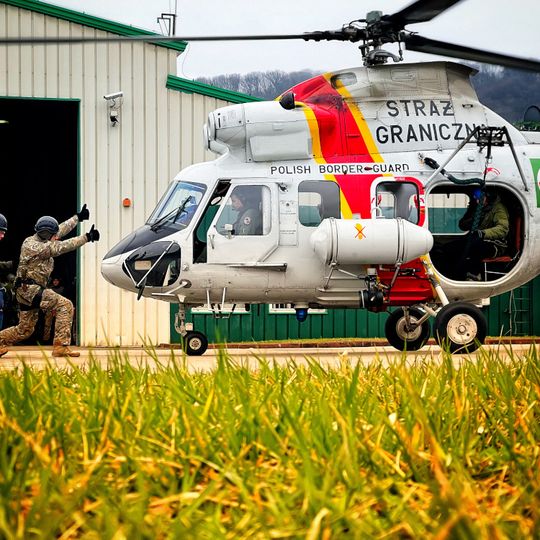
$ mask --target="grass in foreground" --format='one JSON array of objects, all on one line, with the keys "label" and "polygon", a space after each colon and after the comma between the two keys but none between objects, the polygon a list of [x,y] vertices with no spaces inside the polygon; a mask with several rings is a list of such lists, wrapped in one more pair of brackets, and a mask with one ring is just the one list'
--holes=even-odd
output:
[{"label": "grass in foreground", "polygon": [[343,365],[335,371],[317,365],[276,367],[263,361],[257,373],[233,364],[222,351],[216,373],[189,375],[180,358],[175,367],[153,370],[130,367],[122,357],[111,355],[109,369],[35,371],[27,367],[0,375],[0,538],[309,538],[540,538],[540,424],[539,420],[540,362],[533,347],[527,356],[504,363],[493,354],[454,369],[450,355],[439,366],[420,358],[412,367],[400,362],[387,368]]}]

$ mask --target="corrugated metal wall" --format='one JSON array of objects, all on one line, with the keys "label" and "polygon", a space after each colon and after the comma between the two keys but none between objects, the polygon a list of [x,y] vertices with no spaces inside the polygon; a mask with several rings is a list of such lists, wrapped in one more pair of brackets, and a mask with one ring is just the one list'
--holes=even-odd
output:
[{"label": "corrugated metal wall", "polygon": [[[194,323],[194,329],[206,334],[210,342],[244,342],[269,340],[333,338],[366,338],[385,337],[384,329],[387,313],[376,314],[358,309],[340,309],[330,310],[324,315],[317,314],[309,315],[305,322],[299,323],[293,314],[270,314],[267,305],[254,305],[248,313],[233,314],[229,318],[215,319],[209,314],[189,314],[187,320]],[[492,298],[490,306],[483,309],[488,321],[488,336],[523,336],[540,335],[540,302],[533,302],[534,298],[540,298],[540,277],[511,292]],[[171,341],[177,343],[181,340],[174,328],[174,309],[171,309]]]},{"label": "corrugated metal wall", "polygon": [[[124,236],[143,223],[170,181],[182,167],[214,157],[203,152],[201,130],[209,112],[228,103],[214,98],[166,90],[167,74],[175,74],[177,53],[173,50],[142,43],[12,46],[0,48],[0,96],[80,100],[80,201],[88,204],[91,215],[102,234],[100,243],[86,245],[80,252],[80,344],[136,344],[142,341],[165,342],[169,340],[169,304],[150,300],[136,301],[135,295],[121,291],[107,284],[100,275],[100,263],[105,253]],[[101,31],[23,9],[0,4],[0,30],[6,36],[83,36],[107,35]],[[113,127],[109,120],[109,109],[103,95],[120,90],[124,92],[119,125]],[[123,208],[121,202],[124,197],[132,198],[132,208]]]},{"label": "corrugated metal wall", "polygon": [[488,334],[492,336],[504,335],[519,336],[535,336],[540,335],[540,303],[533,300],[540,298],[540,277],[533,280],[525,285],[510,292],[491,299],[491,305],[485,311],[488,321]]},{"label": "corrugated metal wall", "polygon": [[[186,319],[195,324],[193,328],[206,334],[210,342],[223,341],[231,342],[238,341],[248,341],[320,338],[347,337],[384,337],[384,325],[386,317],[363,310],[349,309],[328,310],[326,314],[317,314],[309,315],[306,321],[299,323],[296,319],[294,314],[279,314],[269,313],[267,305],[253,305],[248,313],[232,314],[229,318],[215,319],[211,315],[201,314],[191,314]],[[180,338],[174,329],[174,312],[171,321],[171,335],[173,342],[179,342]]]}]

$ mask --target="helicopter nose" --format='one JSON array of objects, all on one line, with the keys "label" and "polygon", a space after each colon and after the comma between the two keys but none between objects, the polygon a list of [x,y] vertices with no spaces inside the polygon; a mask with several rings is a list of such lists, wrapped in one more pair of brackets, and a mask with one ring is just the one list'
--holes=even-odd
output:
[{"label": "helicopter nose", "polygon": [[124,271],[122,267],[125,256],[121,255],[115,256],[103,259],[101,265],[101,273],[105,280],[115,286],[129,290],[134,290],[133,283],[129,276]]}]

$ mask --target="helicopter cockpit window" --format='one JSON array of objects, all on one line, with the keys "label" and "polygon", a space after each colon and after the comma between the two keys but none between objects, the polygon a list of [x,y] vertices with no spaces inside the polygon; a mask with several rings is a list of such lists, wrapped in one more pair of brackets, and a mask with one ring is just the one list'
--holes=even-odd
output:
[{"label": "helicopter cockpit window", "polygon": [[222,210],[221,214],[216,224],[217,231],[223,235],[246,236],[261,235],[265,235],[269,233],[271,228],[271,209],[270,190],[265,186],[250,186],[236,186],[232,191]]},{"label": "helicopter cockpit window", "polygon": [[302,225],[309,227],[317,227],[323,219],[330,217],[340,218],[340,191],[338,183],[325,180],[323,181],[305,181],[300,183],[298,188],[299,204],[299,220]]},{"label": "helicopter cockpit window", "polygon": [[394,182],[382,182],[377,185],[376,194],[376,200],[375,217],[384,218],[403,218],[415,224],[419,222],[419,202],[418,189],[415,183],[407,182]]},{"label": "helicopter cockpit window", "polygon": [[190,223],[206,190],[206,185],[192,182],[179,181],[173,183],[149,218],[147,222],[153,229],[162,228],[169,228],[175,230],[181,230],[187,227]]}]

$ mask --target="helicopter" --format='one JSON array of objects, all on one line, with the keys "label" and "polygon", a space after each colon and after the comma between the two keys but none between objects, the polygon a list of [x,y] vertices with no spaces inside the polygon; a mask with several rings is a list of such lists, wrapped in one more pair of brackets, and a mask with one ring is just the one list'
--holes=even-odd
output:
[{"label": "helicopter", "polygon": [[[389,16],[376,11],[337,30],[269,36],[196,36],[153,39],[199,41],[276,39],[335,40],[359,43],[364,66],[325,73],[295,85],[275,100],[225,106],[210,113],[203,129],[205,148],[217,154],[216,160],[193,165],[179,172],[144,225],[113,246],[102,260],[101,273],[107,282],[133,293],[178,305],[175,323],[187,355],[204,355],[209,340],[186,321],[187,309],[206,305],[219,317],[224,305],[285,303],[293,306],[298,321],[306,321],[310,309],[357,308],[389,313],[385,326],[386,339],[398,350],[418,351],[433,334],[438,343],[453,353],[474,351],[486,340],[487,324],[481,308],[490,298],[520,286],[540,274],[540,250],[536,247],[540,229],[540,139],[535,132],[521,132],[480,102],[470,82],[473,68],[446,61],[402,63],[404,49],[540,72],[540,62],[428,39],[404,29],[408,24],[428,22],[460,0],[418,0]],[[465,264],[469,249],[467,242],[461,256],[449,248],[468,235],[459,229],[459,218],[472,206],[477,189],[482,201],[497,198],[507,207],[509,227],[505,252],[482,260],[482,271],[471,281],[455,274],[456,261]],[[138,38],[96,37],[84,41],[124,41]],[[382,48],[394,42],[400,46],[398,55]]]},{"label": "helicopter", "polygon": [[[381,48],[395,41],[409,49],[539,71],[540,63],[431,40],[405,31],[405,24],[428,21],[457,2],[419,0],[392,16],[372,11],[366,18],[337,30],[291,36],[304,39],[360,41],[365,66],[323,74],[294,86],[277,100],[227,106],[210,113],[204,129],[205,147],[218,155],[216,160],[190,166],[178,174],[145,224],[112,248],[102,261],[101,273],[109,283],[143,296],[178,304],[175,327],[182,337],[187,355],[203,355],[208,345],[207,337],[185,321],[188,308],[206,305],[218,316],[224,304],[291,303],[300,322],[305,320],[311,308],[364,308],[375,312],[390,311],[384,330],[389,344],[400,350],[418,350],[431,338],[431,318],[436,342],[454,352],[472,352],[485,341],[487,325],[480,307],[491,297],[518,287],[540,273],[540,250],[535,247],[540,229],[538,175],[540,168],[540,139],[532,133],[521,132],[479,102],[469,79],[474,70],[461,64],[440,61],[409,64],[398,63],[401,58]],[[498,197],[509,210],[508,247],[503,255],[484,259],[482,273],[474,282],[451,274],[455,262],[444,254],[455,239],[466,235],[455,226],[459,217],[470,205],[477,188],[486,197]],[[242,226],[255,221],[254,214],[243,218],[235,210],[236,199],[247,199],[259,217],[249,233],[241,233]],[[444,227],[437,226],[436,216],[443,217]]]}]

